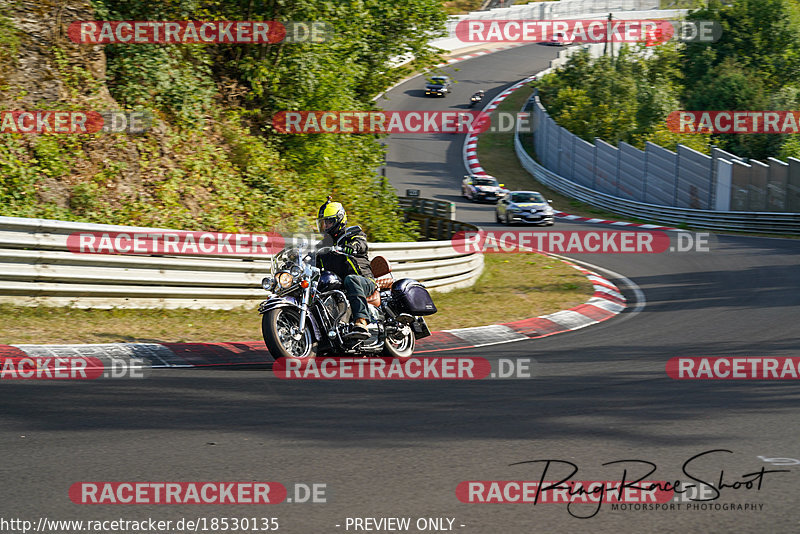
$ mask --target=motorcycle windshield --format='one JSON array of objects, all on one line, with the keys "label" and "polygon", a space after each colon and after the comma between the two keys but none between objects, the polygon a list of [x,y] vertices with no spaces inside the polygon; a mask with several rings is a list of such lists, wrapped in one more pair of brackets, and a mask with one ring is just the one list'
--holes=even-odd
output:
[{"label": "motorcycle windshield", "polygon": [[[276,274],[285,271],[290,271],[292,267],[296,265],[302,267],[303,259],[306,255],[306,251],[302,248],[286,248],[275,255],[272,261],[272,274]],[[311,262],[313,266],[314,259],[312,254]]]}]

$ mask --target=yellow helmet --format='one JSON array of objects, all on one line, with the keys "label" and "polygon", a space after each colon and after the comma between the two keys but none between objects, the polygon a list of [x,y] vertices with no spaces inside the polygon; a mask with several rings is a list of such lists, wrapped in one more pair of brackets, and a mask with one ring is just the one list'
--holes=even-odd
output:
[{"label": "yellow helmet", "polygon": [[327,233],[333,237],[337,236],[344,231],[346,225],[347,219],[346,213],[341,203],[336,202],[332,202],[332,197],[329,196],[326,202],[320,207],[317,222],[319,233]]}]

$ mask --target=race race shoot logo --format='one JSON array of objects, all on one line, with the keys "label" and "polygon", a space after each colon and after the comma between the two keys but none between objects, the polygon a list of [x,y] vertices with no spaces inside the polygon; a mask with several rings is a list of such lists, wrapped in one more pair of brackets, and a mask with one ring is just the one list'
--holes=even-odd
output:
[{"label": "race race shoot logo", "polygon": [[722,134],[795,134],[800,133],[800,111],[672,111],[666,119],[668,128],[675,133]]},{"label": "race race shoot logo", "polygon": [[195,255],[269,255],[277,253],[285,247],[285,239],[278,233],[248,233],[236,234],[230,233],[174,231],[175,232],[79,232],[70,234],[67,239],[67,247],[70,252],[84,254],[124,254]]},{"label": "race race shoot logo", "polygon": [[669,359],[666,365],[666,372],[670,378],[678,380],[798,380],[800,376],[800,357],[678,357]]},{"label": "race race shoot logo", "polygon": [[162,482],[116,481],[92,482],[85,481],[72,484],[69,489],[69,498],[73,503],[85,505],[98,504],[182,505],[187,504],[221,505],[228,504],[246,504],[255,505],[276,504],[284,502],[288,493],[286,487],[277,482]]},{"label": "race race shoot logo", "polygon": [[312,21],[297,21],[284,23],[275,21],[75,21],[68,27],[68,35],[71,41],[80,44],[174,44],[200,43],[253,44],[296,43],[321,43],[333,38],[333,27],[326,22]]},{"label": "race race shoot logo", "polygon": [[106,358],[102,359],[87,356],[69,357],[10,356],[12,357],[0,357],[0,380],[92,380],[108,378],[145,378],[151,368],[151,362],[142,359],[128,358]]},{"label": "race race shoot logo", "polygon": [[581,19],[567,20],[493,20],[463,19],[456,25],[456,36],[460,41],[474,43],[499,42],[569,44],[596,43],[644,43],[649,46],[666,43],[671,40],[679,40],[685,42],[715,42],[722,34],[721,26],[715,21],[626,20]]},{"label": "race race shoot logo", "polygon": [[[479,111],[281,111],[273,116],[272,125],[278,132],[286,134],[312,134],[327,133],[350,134],[414,134],[423,133],[476,134],[489,130],[493,122],[489,115]],[[529,114],[525,113],[523,119],[530,122]],[[506,127],[513,131],[513,120],[511,125]]]},{"label": "race race shoot logo", "polygon": [[31,111],[12,110],[14,111],[0,111],[0,133],[51,134],[89,134],[101,132],[110,133],[142,133],[152,128],[153,118],[151,113],[147,111],[126,112],[120,111],[47,111],[43,110]]},{"label": "race race shoot logo", "polygon": [[[598,514],[605,504],[610,503],[612,510],[697,510],[701,509],[756,510],[759,506],[730,503],[711,503],[728,496],[751,497],[766,489],[768,485],[765,481],[792,471],[784,469],[766,469],[763,463],[756,468],[751,467],[737,468],[726,466],[724,462],[733,460],[734,452],[727,449],[709,449],[690,456],[679,466],[683,478],[658,474],[659,466],[652,459],[626,457],[601,463],[602,467],[620,473],[605,480],[579,480],[580,466],[572,460],[547,458],[510,463],[507,467],[521,466],[534,471],[534,476],[526,475],[524,479],[510,480],[472,480],[459,483],[455,490],[457,498],[464,503],[492,504],[497,503],[522,504],[565,503],[569,515],[581,519],[588,519]],[[673,468],[668,468],[666,472],[678,472]]]},{"label": "race race shoot logo", "polygon": [[273,373],[280,379],[339,380],[464,380],[533,378],[535,361],[531,358],[501,358],[490,360],[480,357],[425,357],[402,359],[385,357],[365,358],[324,357],[307,360],[288,358],[281,358],[273,364]]}]

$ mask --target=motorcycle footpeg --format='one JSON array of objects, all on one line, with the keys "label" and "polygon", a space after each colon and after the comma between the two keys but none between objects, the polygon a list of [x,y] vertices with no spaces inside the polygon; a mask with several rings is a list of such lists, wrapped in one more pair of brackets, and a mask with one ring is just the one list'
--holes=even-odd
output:
[{"label": "motorcycle footpeg", "polygon": [[351,327],[345,329],[342,335],[343,338],[349,340],[364,340],[368,339],[372,337],[370,332],[364,330],[358,329]]}]

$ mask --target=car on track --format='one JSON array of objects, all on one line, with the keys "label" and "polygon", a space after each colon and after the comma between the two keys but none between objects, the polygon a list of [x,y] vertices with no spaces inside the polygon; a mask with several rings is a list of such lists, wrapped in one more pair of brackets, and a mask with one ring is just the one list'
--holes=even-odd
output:
[{"label": "car on track", "polygon": [[431,77],[425,87],[425,95],[441,96],[444,97],[450,92],[451,82],[449,77],[441,75],[442,76],[435,76]]},{"label": "car on track", "polygon": [[568,46],[574,44],[574,41],[569,39],[565,33],[554,33],[551,39],[544,44],[551,46]]},{"label": "car on track", "polygon": [[509,191],[504,188],[504,184],[498,183],[497,179],[491,176],[485,175],[466,175],[462,181],[462,196],[473,201],[490,201],[496,203]]},{"label": "car on track", "polygon": [[544,225],[550,226],[554,224],[554,211],[550,203],[551,201],[545,199],[539,192],[533,191],[511,191],[496,205],[496,222],[510,225],[519,222],[531,224]]}]

